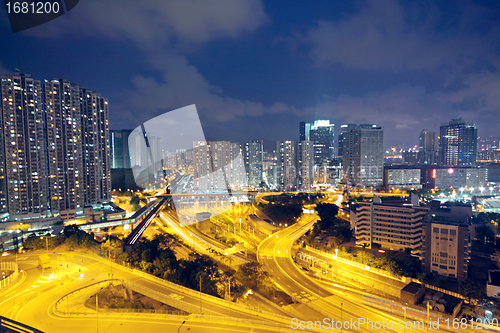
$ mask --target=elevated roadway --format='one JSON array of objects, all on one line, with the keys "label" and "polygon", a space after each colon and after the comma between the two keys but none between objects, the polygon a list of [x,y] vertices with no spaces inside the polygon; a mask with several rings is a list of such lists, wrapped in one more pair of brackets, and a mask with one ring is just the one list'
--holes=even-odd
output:
[{"label": "elevated roadway", "polygon": [[[135,332],[145,330],[170,332],[178,329],[182,322],[186,321],[181,332],[269,332],[286,331],[286,318],[266,313],[247,310],[239,305],[204,295],[192,290],[188,293],[182,292],[182,287],[169,287],[169,283],[159,283],[155,280],[142,275],[134,274],[131,270],[102,259],[98,259],[87,255],[69,252],[50,255],[60,269],[50,269],[42,270],[36,267],[39,253],[19,255],[18,261],[24,275],[20,282],[0,294],[0,315],[36,328],[44,332]],[[122,279],[166,295],[180,299],[202,309],[203,315],[184,317],[169,315],[150,315],[129,313],[123,314],[107,314],[87,313],[83,315],[62,316],[54,311],[54,304],[65,295],[81,288],[109,278],[111,273],[115,279]],[[61,309],[66,310],[66,305],[63,301]],[[71,312],[69,303],[67,312]]]}]

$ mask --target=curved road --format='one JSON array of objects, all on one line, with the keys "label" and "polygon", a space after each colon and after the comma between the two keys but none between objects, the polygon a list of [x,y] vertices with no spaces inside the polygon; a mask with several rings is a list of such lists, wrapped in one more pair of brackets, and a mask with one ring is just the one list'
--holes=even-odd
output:
[{"label": "curved road", "polygon": [[[384,322],[391,321],[395,324],[393,329],[376,329],[377,332],[427,332],[427,322],[424,329],[399,329],[398,325],[400,321],[406,322],[403,318],[377,310],[361,303],[361,298],[344,293],[333,293],[331,288],[324,287],[306,275],[292,260],[290,253],[293,244],[300,237],[313,225],[318,218],[317,215],[306,215],[297,223],[270,236],[261,243],[257,252],[258,260],[274,279],[277,285],[296,300],[306,305],[327,318],[358,323],[360,318],[364,318],[373,322]],[[373,332],[373,329],[358,325],[353,331],[358,332]],[[445,330],[442,323],[440,330],[432,329],[432,331],[453,332],[467,332],[471,330]],[[414,320],[407,318],[407,322]],[[310,320],[318,320],[316,317]]]},{"label": "curved road", "polygon": [[[108,279],[112,271],[113,278],[127,280],[167,295],[181,297],[184,302],[200,305],[200,298],[179,292],[179,291],[138,276],[119,266],[110,264],[79,253],[67,252],[55,254],[49,253],[53,260],[54,268],[43,270],[37,267],[39,253],[31,253],[18,256],[19,268],[24,271],[22,279],[9,289],[0,293],[0,313],[4,316],[31,326],[45,332],[135,332],[145,330],[169,332],[176,331],[186,317],[176,316],[135,314],[115,315],[100,315],[92,314],[70,318],[61,317],[54,314],[53,309],[55,303],[66,294],[99,281]],[[203,313],[211,320],[203,319],[188,319],[179,332],[205,332],[209,331],[224,332],[275,332],[277,328],[274,328],[272,322],[202,298]],[[252,326],[248,321],[258,321],[262,324]],[[13,261],[12,256],[0,259],[7,261]]]}]

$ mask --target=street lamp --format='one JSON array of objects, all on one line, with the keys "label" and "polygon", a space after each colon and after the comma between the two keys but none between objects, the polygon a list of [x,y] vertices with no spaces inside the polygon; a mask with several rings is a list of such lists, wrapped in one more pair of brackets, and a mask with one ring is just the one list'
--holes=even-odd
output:
[{"label": "street lamp", "polygon": [[[46,247],[48,253],[48,239],[49,238],[45,237],[46,242]],[[41,239],[45,238],[42,236],[39,238]]]},{"label": "street lamp", "polygon": [[178,333],[179,333],[180,329],[186,321],[184,320],[181,324],[179,328],[178,329]]},{"label": "street lamp", "polygon": [[99,332],[98,323],[98,311],[99,313],[98,304],[98,293],[104,288],[101,288],[96,294],[96,313],[97,329],[97,333]]},{"label": "street lamp", "polygon": [[404,332],[406,332],[406,307],[403,307],[404,313]]},{"label": "street lamp", "polygon": [[343,324],[342,321],[342,317],[343,303],[341,303],[341,316],[340,314],[341,322],[341,333],[342,333]]}]

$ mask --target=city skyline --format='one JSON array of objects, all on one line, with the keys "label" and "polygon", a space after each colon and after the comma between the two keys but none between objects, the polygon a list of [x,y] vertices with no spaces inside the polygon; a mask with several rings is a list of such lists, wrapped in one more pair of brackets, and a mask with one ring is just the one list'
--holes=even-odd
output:
[{"label": "city skyline", "polygon": [[264,0],[105,0],[5,2],[5,20],[0,20],[0,259],[0,331],[135,332],[139,330],[188,332],[279,332],[297,329],[315,331],[447,332],[451,330],[493,329],[500,316],[500,125],[500,3],[489,0],[448,1],[378,0],[295,2]]},{"label": "city skyline", "polygon": [[[328,119],[337,126],[350,123],[372,123],[384,127],[386,132],[385,147],[418,145],[418,135],[424,128],[438,133],[440,123],[455,118],[474,119],[481,137],[496,135],[499,123],[498,112],[500,104],[495,93],[499,83],[497,39],[499,4],[489,2],[432,4],[416,4],[388,0],[345,3],[318,2],[315,6],[288,5],[284,13],[280,2],[217,2],[194,9],[190,5],[171,2],[147,4],[143,7],[130,3],[111,1],[105,5],[97,2],[81,3],[63,17],[13,36],[6,20],[1,20],[0,39],[11,46],[0,55],[0,73],[13,72],[18,68],[39,80],[56,77],[92,87],[110,98],[110,129],[129,129],[160,114],[186,105],[197,104],[207,140],[245,142],[253,140],[277,141],[297,140],[296,127],[300,121],[311,122],[317,119]],[[134,21],[117,20],[115,16],[106,17],[102,12],[117,13]],[[148,20],[148,14],[155,11],[164,14],[156,20]],[[65,54],[55,52],[63,46]]]}]

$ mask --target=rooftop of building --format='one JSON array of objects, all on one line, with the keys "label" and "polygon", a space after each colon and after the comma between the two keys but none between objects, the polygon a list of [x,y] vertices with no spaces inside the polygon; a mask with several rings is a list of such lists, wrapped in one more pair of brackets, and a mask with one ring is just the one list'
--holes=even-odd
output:
[{"label": "rooftop of building", "polygon": [[411,282],[406,286],[401,290],[412,294],[417,294],[422,287],[424,287],[420,284],[415,282]]},{"label": "rooftop of building", "polygon": [[433,200],[431,203],[431,207],[429,211],[424,218],[424,222],[433,223],[447,224],[454,225],[466,225],[470,224],[471,219],[472,215],[472,207],[470,203],[454,202],[446,202],[441,204],[439,201]]}]

